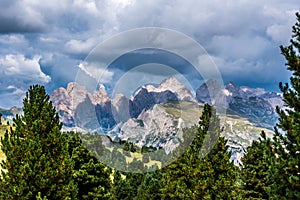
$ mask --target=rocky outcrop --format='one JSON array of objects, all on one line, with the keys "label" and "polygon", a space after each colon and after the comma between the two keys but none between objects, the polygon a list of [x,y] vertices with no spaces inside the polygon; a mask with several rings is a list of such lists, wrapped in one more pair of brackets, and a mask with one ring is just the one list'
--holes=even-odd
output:
[{"label": "rocky outcrop", "polygon": [[15,106],[14,106],[9,109],[4,109],[0,108],[1,118],[2,116],[5,120],[12,121],[13,121],[13,117],[14,119],[16,115],[23,115],[23,111],[22,108]]},{"label": "rocky outcrop", "polygon": [[135,118],[144,110],[147,110],[151,108],[156,104],[166,103],[172,101],[178,102],[177,95],[170,91],[171,90],[166,90],[158,92],[149,92],[147,88],[143,87],[137,92],[137,93],[131,101],[130,99],[129,106],[130,117]]},{"label": "rocky outcrop", "polygon": [[129,99],[128,99],[122,94],[116,94],[113,100],[112,101],[112,112],[114,119],[117,122],[115,123],[125,122],[130,118],[129,105]]},{"label": "rocky outcrop", "polygon": [[196,98],[199,103],[204,103],[213,104],[213,102],[217,97],[219,95],[223,88],[221,84],[216,80],[209,79],[206,83],[204,83],[197,89],[196,94]]},{"label": "rocky outcrop", "polygon": [[[227,109],[227,113],[236,115],[247,118],[250,121],[258,125],[263,127],[272,128],[276,123],[278,117],[276,113],[276,105],[283,107],[283,102],[281,96],[273,92],[268,92],[261,88],[251,88],[244,86],[239,87],[230,81],[226,86],[222,88],[220,83],[213,80],[209,80],[203,84],[197,89],[196,94],[196,98],[199,102],[204,103],[208,103],[214,105],[223,105]],[[223,97],[225,99],[222,104],[217,104],[216,102],[220,101]]]},{"label": "rocky outcrop", "polygon": [[62,123],[66,126],[70,127],[75,125],[73,111],[73,102],[71,97],[68,92],[65,88],[59,88],[53,92],[50,96],[50,100],[51,100],[54,107],[58,113],[59,116]]},{"label": "rocky outcrop", "polygon": [[[101,87],[92,94],[89,93],[84,86],[82,86],[74,82],[68,83],[67,89],[60,88],[56,90],[50,95],[50,99],[53,103],[53,105],[57,111],[62,122],[66,126],[72,127],[77,126],[89,130],[93,130],[99,128],[103,125],[103,121],[109,121],[112,117],[111,106],[111,102],[109,97],[106,92],[104,87]],[[107,118],[103,120],[102,117],[99,121],[99,116]],[[101,112],[101,115],[98,114]]]},{"label": "rocky outcrop", "polygon": [[145,109],[147,110],[153,107],[156,102],[155,103],[155,99],[152,93],[148,92],[148,90],[144,88],[141,88],[139,91],[129,103],[129,108],[130,116],[133,118],[137,118],[140,113]]},{"label": "rocky outcrop", "polygon": [[183,101],[187,101],[196,102],[196,100],[192,94],[189,89],[185,88],[187,87],[181,83],[174,77],[170,77],[161,82],[157,88],[152,85],[145,86],[149,93],[150,92],[160,93],[165,91],[169,91],[176,95],[176,99]]},{"label": "rocky outcrop", "polygon": [[[148,110],[144,110],[137,118],[131,118],[121,126],[120,130],[121,130],[118,136],[121,140],[126,140],[142,146],[150,146],[160,148],[164,148],[167,153],[173,151],[179,144],[179,142],[183,140],[182,135],[178,133],[180,133],[180,129],[185,127],[184,122],[178,123],[178,119],[166,112],[165,108],[163,106],[156,104],[153,108]],[[177,125],[180,124],[180,126]]]}]

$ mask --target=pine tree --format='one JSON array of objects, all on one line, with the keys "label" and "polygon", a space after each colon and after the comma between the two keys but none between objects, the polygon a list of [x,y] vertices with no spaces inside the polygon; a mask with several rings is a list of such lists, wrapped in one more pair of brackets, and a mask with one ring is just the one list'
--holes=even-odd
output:
[{"label": "pine tree", "polygon": [[160,199],[161,195],[160,190],[162,186],[162,175],[161,170],[159,170],[155,171],[146,173],[143,177],[144,178],[137,190],[137,194],[135,198],[137,200],[155,200]]},{"label": "pine tree", "polygon": [[270,139],[266,137],[265,133],[262,131],[261,136],[258,141],[253,141],[252,145],[248,147],[245,155],[242,159],[243,167],[241,171],[241,174],[243,199],[255,199],[253,198],[262,199],[269,199],[270,197],[266,188],[270,185],[269,178],[267,175],[269,167],[272,165],[272,159],[274,159],[274,154],[272,151],[272,143]]},{"label": "pine tree", "polygon": [[273,181],[268,190],[270,194],[273,198],[284,199],[300,199],[300,145],[300,14],[296,12],[297,21],[292,29],[293,33],[290,46],[285,47],[281,46],[281,51],[286,60],[287,69],[291,71],[292,75],[290,78],[290,84],[287,83],[283,84],[280,81],[279,87],[283,94],[283,99],[288,109],[281,109],[277,106],[277,112],[279,116],[279,121],[275,129],[274,144],[276,156],[276,159],[273,160],[273,164],[269,172],[269,178]]},{"label": "pine tree", "polygon": [[238,169],[233,163],[230,159],[231,152],[228,151],[227,140],[220,136],[215,145],[212,149],[207,156],[210,161],[212,165],[213,171],[213,182],[211,186],[210,184],[211,190],[210,194],[212,198],[213,199],[234,199],[237,195],[235,191],[237,188],[237,171]]},{"label": "pine tree", "polygon": [[125,177],[124,180],[121,175],[120,171],[115,171],[114,174],[114,178],[113,182],[114,182],[113,186],[113,190],[114,198],[112,199],[121,200],[132,200],[135,195],[133,189],[128,180],[127,181]]},{"label": "pine tree", "polygon": [[83,145],[81,140],[78,134],[73,132],[69,132],[71,133],[66,134],[68,145],[69,152],[75,164],[74,166],[73,175],[74,180],[77,185],[78,189],[78,195],[79,199],[85,200],[92,199],[110,199],[112,196],[111,191],[112,183],[110,177],[112,170],[108,167],[95,158]]},{"label": "pine tree", "polygon": [[60,130],[62,126],[56,113],[43,86],[34,85],[30,87],[23,102],[24,108],[23,107],[24,115],[15,117],[14,122],[16,125],[15,130],[6,133],[3,139],[1,139],[2,149],[6,156],[6,160],[1,163],[2,171],[2,175],[0,183],[0,199],[34,199],[38,196],[49,199],[76,199],[77,193],[77,189],[72,178],[72,171],[74,164],[68,153],[67,144]]},{"label": "pine tree", "polygon": [[[236,169],[232,162],[230,162],[230,152],[227,152],[226,140],[222,138],[217,139],[219,136],[220,132],[219,118],[216,115],[215,109],[208,105],[205,105],[197,130],[194,126],[191,130],[196,131],[196,135],[192,143],[182,157],[181,157],[173,163],[168,166],[164,169],[163,179],[162,198],[167,199],[229,199],[233,198],[233,192],[235,188],[236,178]],[[215,145],[213,145],[216,139],[217,140]]]},{"label": "pine tree", "polygon": [[137,195],[139,186],[141,185],[144,179],[145,174],[141,173],[136,173],[136,170],[135,173],[129,172],[124,173],[124,174],[126,177],[125,181],[126,181],[129,186],[130,190],[130,192],[131,196],[127,196],[131,198],[128,199],[135,199]]}]

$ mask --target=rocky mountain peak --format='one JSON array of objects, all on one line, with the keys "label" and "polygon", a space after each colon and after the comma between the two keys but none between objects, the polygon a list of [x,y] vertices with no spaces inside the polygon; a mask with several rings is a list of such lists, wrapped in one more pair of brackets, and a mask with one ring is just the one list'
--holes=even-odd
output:
[{"label": "rocky mountain peak", "polygon": [[93,95],[90,97],[92,101],[92,102],[94,105],[99,104],[103,105],[104,104],[109,101],[110,101],[110,99],[106,91],[105,87],[100,87],[98,90],[94,91]]},{"label": "rocky mountain peak", "polygon": [[168,114],[163,106],[156,104],[151,109],[147,110],[143,110],[137,118],[132,118],[130,119],[122,125],[120,134],[118,136],[121,140],[125,140],[130,141],[138,145],[145,146],[160,147],[164,148],[167,153],[172,152],[179,144],[179,140],[182,140],[182,136],[178,133],[178,129],[185,127],[185,123],[180,123],[181,128],[176,122],[181,119],[174,119],[174,116]]},{"label": "rocky mountain peak", "polygon": [[53,92],[50,96],[51,101],[53,102],[53,106],[54,106],[56,110],[64,110],[71,114],[71,100],[69,95],[66,89],[61,87],[59,88]]},{"label": "rocky mountain peak", "polygon": [[236,88],[237,86],[231,81],[230,81],[225,85],[228,87]]},{"label": "rocky mountain peak", "polygon": [[160,83],[160,87],[167,86],[175,85],[177,86],[181,86],[179,87],[183,86],[183,84],[177,80],[174,76],[170,76],[172,77],[169,77],[165,79]]},{"label": "rocky mountain peak", "polygon": [[[218,96],[223,95],[224,95],[223,87],[222,86],[217,80],[209,79],[198,88],[196,92],[196,98],[198,102],[205,103],[213,104],[213,103]],[[223,92],[221,92],[222,90]]]},{"label": "rocky mountain peak", "polygon": [[185,85],[180,82],[174,77],[173,76],[168,78],[167,78],[160,83],[158,87],[154,87],[153,85],[147,85],[146,88],[148,91],[149,92],[163,92],[168,90],[176,95],[179,100],[189,101],[196,102],[196,101],[190,90],[187,89]]},{"label": "rocky mountain peak", "polygon": [[68,82],[67,88],[68,89],[66,89],[69,95],[70,95],[74,92],[88,93],[87,92],[87,91],[85,87],[78,84],[79,83],[74,82],[70,82],[69,84]]},{"label": "rocky mountain peak", "polygon": [[78,84],[79,83],[74,82],[70,82],[69,84],[68,82],[67,88],[66,90],[71,100],[72,109],[75,109],[78,105],[79,104],[85,100],[86,96],[88,96],[88,93],[85,87]]},{"label": "rocky mountain peak", "polygon": [[54,107],[57,111],[59,115],[61,122],[66,126],[72,126],[74,125],[74,121],[72,116],[74,115],[73,108],[73,102],[68,92],[65,88],[64,88],[61,87],[56,90],[50,95],[50,99],[52,102]]},{"label": "rocky mountain peak", "polygon": [[241,88],[237,86],[232,82],[231,81],[227,83],[225,87],[225,89],[229,91],[232,95],[230,96],[244,96],[244,91],[240,89]]},{"label": "rocky mountain peak", "polygon": [[[82,86],[75,82],[69,82],[66,89],[61,87],[54,91],[50,96],[50,98],[53,103],[53,105],[58,112],[61,120],[65,126],[75,126],[75,121],[83,127],[87,127],[87,120],[95,122],[95,117],[93,116],[95,112],[95,106],[100,104],[100,107],[110,107],[110,99],[104,87],[101,87],[92,94],[90,94],[84,86]],[[85,117],[85,120],[81,119]]]},{"label": "rocky mountain peak", "polygon": [[122,94],[116,94],[114,98],[113,100],[112,98],[112,113],[117,123],[121,122],[125,122],[130,118],[129,105],[129,99],[128,99]]}]

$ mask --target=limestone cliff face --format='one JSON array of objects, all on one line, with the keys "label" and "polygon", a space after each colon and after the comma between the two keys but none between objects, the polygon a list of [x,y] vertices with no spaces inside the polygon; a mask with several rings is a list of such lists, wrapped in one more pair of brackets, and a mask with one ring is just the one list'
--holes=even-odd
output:
[{"label": "limestone cliff face", "polygon": [[50,95],[50,99],[53,103],[53,105],[57,111],[61,120],[64,125],[69,127],[76,126],[90,130],[98,128],[99,124],[97,116],[97,111],[104,110],[111,115],[111,111],[108,109],[103,109],[111,106],[111,102],[106,92],[104,87],[100,87],[100,89],[91,94],[87,91],[85,87],[78,84],[74,82],[68,84],[67,88],[60,88],[56,90]]},{"label": "limestone cliff face", "polygon": [[117,94],[111,99],[107,93],[103,85],[91,95],[84,87],[74,83],[69,83],[67,88],[59,88],[53,92],[50,96],[53,105],[58,112],[64,127],[73,127],[83,131],[97,132],[106,134],[111,138],[117,140],[128,140],[134,143],[134,144],[164,148],[166,152],[172,152],[180,143],[184,142],[181,129],[185,127],[189,127],[197,123],[201,112],[201,107],[206,103],[226,108],[227,115],[225,116],[221,125],[225,130],[221,133],[228,141],[232,155],[231,159],[239,166],[240,160],[243,155],[246,148],[250,145],[252,141],[258,139],[261,130],[264,129],[271,138],[272,134],[270,130],[276,122],[277,118],[275,111],[276,105],[283,107],[284,105],[281,96],[275,93],[266,91],[260,88],[253,88],[242,86],[237,86],[230,82],[224,86],[214,80],[210,80],[198,88],[196,92],[196,99],[186,87],[173,77],[170,77],[157,86],[149,85],[143,86],[129,99],[122,94]]},{"label": "limestone cliff face", "polygon": [[186,101],[196,102],[196,100],[192,94],[189,89],[175,78],[173,77],[169,77],[160,83],[160,84],[157,88],[151,85],[149,85],[145,88],[149,91],[147,92],[151,92],[160,93],[165,91],[169,91],[176,95],[177,100]]},{"label": "limestone cliff face", "polygon": [[125,140],[130,141],[138,145],[145,146],[160,147],[164,148],[167,153],[171,152],[178,146],[180,141],[183,142],[182,134],[181,134],[181,129],[185,127],[185,125],[180,118],[177,118],[173,115],[167,112],[165,107],[158,104],[155,104],[153,108],[148,110],[144,110],[137,118],[132,118],[125,122],[120,128],[120,133],[118,136],[121,140]]},{"label": "limestone cliff face", "polygon": [[198,102],[204,103],[208,103],[213,105],[222,98],[225,98],[222,105],[227,109],[227,113],[236,115],[247,118],[250,121],[259,125],[263,127],[272,128],[275,124],[278,117],[276,113],[276,106],[282,107],[284,106],[282,98],[279,94],[272,92],[268,92],[261,88],[252,88],[244,86],[236,86],[234,83],[230,82],[222,88],[220,84],[213,80],[209,80],[198,88],[196,94],[196,98]]}]

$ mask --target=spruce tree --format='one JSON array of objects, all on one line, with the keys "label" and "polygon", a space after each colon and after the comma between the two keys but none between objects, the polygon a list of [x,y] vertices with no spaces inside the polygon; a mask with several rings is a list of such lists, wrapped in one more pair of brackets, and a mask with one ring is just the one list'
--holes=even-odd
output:
[{"label": "spruce tree", "polygon": [[292,75],[290,78],[290,84],[286,83],[285,84],[279,83],[279,87],[283,94],[283,98],[284,102],[287,107],[286,109],[281,109],[277,106],[277,112],[279,116],[279,122],[275,128],[274,145],[276,156],[273,160],[273,164],[269,171],[269,176],[272,182],[268,190],[272,198],[281,199],[300,199],[300,125],[300,14],[296,12],[297,22],[292,28],[293,33],[290,46],[285,47],[281,46],[281,51],[285,58],[287,69],[291,71]]},{"label": "spruce tree", "polygon": [[120,200],[131,200],[135,197],[134,188],[133,189],[129,182],[126,178],[122,178],[121,172],[116,170],[114,173],[113,187],[113,191],[114,197],[113,199]]},{"label": "spruce tree", "polygon": [[270,197],[267,190],[267,186],[270,185],[269,177],[267,175],[269,168],[272,164],[272,159],[274,159],[274,152],[272,152],[272,142],[269,137],[268,139],[264,132],[262,132],[260,137],[258,141],[253,141],[252,145],[248,147],[246,153],[242,159],[243,166],[241,171],[242,191],[243,199],[269,199]]},{"label": "spruce tree", "polygon": [[0,199],[35,199],[37,196],[49,199],[76,199],[77,194],[77,190],[72,177],[72,171],[74,164],[68,153],[67,144],[60,130],[62,126],[56,113],[43,86],[36,85],[30,87],[23,102],[23,106],[24,116],[18,116],[14,119],[15,129],[10,132],[6,132],[4,138],[1,139],[2,149],[6,156],[6,160],[2,161],[1,165],[2,169],[2,174],[0,184]]},{"label": "spruce tree", "polygon": [[135,199],[137,195],[139,186],[141,185],[144,179],[145,174],[141,173],[137,173],[135,172],[133,173],[131,172],[127,172],[123,174],[126,176],[125,180],[127,183],[130,189],[129,193],[132,195],[127,197],[129,197],[129,199]]},{"label": "spruce tree", "polygon": [[181,157],[173,163],[168,166],[164,169],[163,180],[163,186],[161,190],[162,198],[167,199],[231,199],[233,198],[236,181],[236,168],[230,160],[230,152],[227,151],[226,140],[222,138],[217,139],[216,143],[211,149],[211,146],[216,138],[218,138],[220,131],[219,119],[216,115],[215,109],[208,105],[205,105],[197,130],[194,126],[191,130],[196,131],[195,137],[192,143],[182,157]]},{"label": "spruce tree", "polygon": [[143,178],[144,178],[140,185],[139,186],[137,191],[137,195],[135,197],[136,200],[154,200],[161,199],[161,195],[160,190],[162,186],[162,175],[161,170],[157,170],[155,171],[149,172],[144,175]]},{"label": "spruce tree", "polygon": [[111,190],[112,184],[110,177],[112,170],[97,159],[86,149],[81,140],[78,134],[73,132],[66,133],[68,144],[68,149],[72,159],[73,159],[74,163],[73,175],[74,181],[77,185],[78,189],[78,198],[83,200],[102,199],[110,199],[112,196]]},{"label": "spruce tree", "polygon": [[243,191],[244,198],[285,199],[300,199],[300,169],[299,171],[300,156],[300,73],[300,14],[296,12],[297,21],[293,28],[293,34],[290,45],[286,47],[281,46],[280,49],[286,60],[287,69],[291,71],[290,84],[286,83],[285,84],[279,83],[279,87],[283,94],[283,98],[286,108],[284,109],[276,108],[279,117],[279,121],[274,129],[275,131],[274,137],[270,140],[265,137],[264,133],[262,133],[262,139],[257,142],[253,142],[252,146],[248,148],[247,153],[243,159],[244,168],[242,169]]}]

